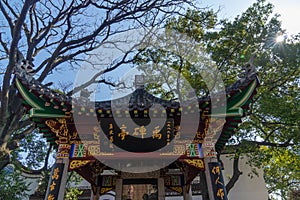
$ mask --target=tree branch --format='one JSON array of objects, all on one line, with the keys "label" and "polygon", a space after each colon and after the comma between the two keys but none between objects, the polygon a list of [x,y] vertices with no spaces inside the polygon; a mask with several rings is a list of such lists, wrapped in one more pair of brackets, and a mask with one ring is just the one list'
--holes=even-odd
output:
[{"label": "tree branch", "polygon": [[[130,52],[126,52],[121,61],[118,62],[118,63],[111,67],[107,68],[106,69],[101,71],[97,73],[89,80],[81,85],[76,87],[66,95],[71,95],[76,93],[80,91],[81,89],[85,88],[94,83],[98,83],[98,81],[96,81],[97,78],[106,73],[114,70],[123,64],[129,63],[133,61],[133,59],[129,60],[126,61],[126,58]],[[104,81],[100,81],[103,82],[104,84]]]},{"label": "tree branch", "polygon": [[239,155],[235,155],[234,157],[233,164],[233,174],[229,182],[227,183],[226,188],[227,194],[228,194],[238,180],[241,175],[243,174],[241,173],[243,172],[239,171],[239,166],[238,168],[239,162]]},{"label": "tree branch", "polygon": [[2,33],[0,33],[0,43],[4,50],[7,55],[9,55],[9,51],[10,52],[6,42],[4,42],[4,40],[2,38]]},{"label": "tree branch", "polygon": [[247,142],[253,143],[260,146],[264,146],[275,147],[284,147],[282,148],[290,147],[295,145],[294,143],[290,143],[291,139],[289,139],[289,140],[283,143],[277,143],[262,141],[263,142],[253,141],[249,141]]},{"label": "tree branch", "polygon": [[11,18],[5,9],[2,4],[2,1],[0,1],[0,9],[4,16],[9,26],[11,31],[11,35],[13,35],[13,32],[14,26],[13,22]]},{"label": "tree branch", "polygon": [[27,13],[31,5],[37,1],[38,0],[27,0],[25,1],[18,19],[14,27],[13,26],[12,37],[12,41],[10,46],[9,57],[9,61],[3,80],[2,90],[1,99],[0,121],[0,124],[2,124],[4,120],[8,115],[8,106],[9,98],[8,96],[13,68],[16,64],[18,62],[17,60],[18,48],[18,44],[20,40],[21,34],[21,29],[23,25],[26,18]]},{"label": "tree branch", "polygon": [[53,146],[51,145],[50,145],[47,151],[45,158],[44,164],[42,168],[40,169],[30,169],[24,165],[19,161],[17,159],[16,163],[20,166],[21,166],[21,168],[22,172],[28,175],[41,175],[42,173],[43,172],[47,170],[48,168],[48,163],[51,152]]}]

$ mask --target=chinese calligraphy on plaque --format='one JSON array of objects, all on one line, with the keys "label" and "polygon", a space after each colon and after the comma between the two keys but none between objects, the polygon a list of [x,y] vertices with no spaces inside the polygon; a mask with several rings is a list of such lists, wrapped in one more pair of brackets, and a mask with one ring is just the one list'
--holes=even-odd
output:
[{"label": "chinese calligraphy on plaque", "polygon": [[50,176],[50,180],[49,193],[47,197],[47,200],[58,200],[58,197],[60,185],[63,172],[64,166],[64,164],[62,163],[55,163],[53,167],[52,175]]},{"label": "chinese calligraphy on plaque", "polygon": [[120,149],[131,152],[151,152],[156,151],[170,144],[175,137],[176,137],[174,129],[174,123],[173,119],[168,119],[164,122],[158,119],[151,119],[151,125],[147,124],[147,120],[143,119],[135,119],[134,123],[131,121],[126,121],[127,119],[122,119],[122,121],[116,121],[112,118],[102,118],[101,128],[106,138],[105,140],[102,139],[100,145],[102,149],[110,149],[113,153],[117,148],[114,147],[122,148]]},{"label": "chinese calligraphy on plaque", "polygon": [[219,162],[209,162],[208,165],[210,172],[211,181],[214,194],[215,200],[228,200],[227,197],[226,190],[222,174],[221,167]]}]

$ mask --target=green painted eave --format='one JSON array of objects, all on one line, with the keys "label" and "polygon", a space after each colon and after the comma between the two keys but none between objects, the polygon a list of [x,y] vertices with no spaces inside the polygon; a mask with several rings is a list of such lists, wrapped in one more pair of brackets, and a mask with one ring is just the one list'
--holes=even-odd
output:
[{"label": "green painted eave", "polygon": [[214,110],[214,113],[211,113],[210,116],[215,118],[234,117],[239,116],[237,117],[242,117],[248,111],[241,108],[245,105],[249,104],[251,101],[251,97],[253,94],[257,86],[257,80],[253,80],[246,88],[240,91],[231,97],[229,95],[227,98],[227,104],[226,113],[224,112],[224,108]]},{"label": "green painted eave", "polygon": [[216,150],[219,151],[222,149],[231,137],[234,134],[239,123],[238,121],[242,119],[243,116],[247,114],[248,110],[245,109],[245,106],[250,105],[248,104],[252,102],[251,98],[255,92],[256,89],[258,85],[259,84],[257,79],[254,79],[249,85],[242,90],[232,96],[228,98],[227,99],[227,108],[226,115],[215,115],[215,117],[229,117],[233,120],[231,121],[227,121],[227,127],[224,127],[224,128],[215,146]]},{"label": "green painted eave", "polygon": [[39,109],[43,109],[44,105],[44,102],[40,100],[33,94],[23,85],[19,79],[16,79],[16,85],[18,89],[19,92],[27,104],[34,108]]},{"label": "green painted eave", "polygon": [[250,99],[250,98],[253,94],[257,86],[257,80],[253,80],[247,87],[236,94],[228,100],[227,104],[228,110],[230,110],[240,108],[246,104]]},{"label": "green painted eave", "polygon": [[53,107],[49,106],[45,106],[46,101],[42,98],[38,97],[35,95],[23,85],[21,81],[17,78],[16,81],[16,85],[18,89],[19,92],[27,105],[28,105],[32,108],[29,111],[29,117],[34,118],[58,118],[65,117],[67,116],[64,111],[62,111],[59,109],[54,109]]},{"label": "green painted eave", "polygon": [[63,112],[59,110],[47,109],[40,109],[32,108],[31,110],[30,108],[29,115],[31,117],[33,117],[38,118],[36,117],[45,118],[59,118],[66,117],[66,114]]}]

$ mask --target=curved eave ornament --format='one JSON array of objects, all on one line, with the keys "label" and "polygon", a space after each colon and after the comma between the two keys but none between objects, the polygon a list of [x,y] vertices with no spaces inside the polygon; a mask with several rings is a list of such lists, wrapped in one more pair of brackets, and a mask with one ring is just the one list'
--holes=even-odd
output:
[{"label": "curved eave ornament", "polygon": [[[241,118],[247,114],[247,109],[249,109],[249,105],[252,101],[252,97],[256,94],[256,89],[259,85],[259,81],[257,77],[255,67],[253,64],[253,59],[257,56],[254,54],[244,68],[245,72],[240,76],[241,79],[231,86],[226,89],[227,101],[227,105],[226,112],[222,113],[222,111],[214,113],[209,116],[210,120],[214,120],[218,124],[220,124],[215,127],[211,127],[208,132],[204,139],[202,146],[204,157],[216,157],[217,152],[221,151],[227,142],[234,133],[236,129],[241,122]],[[222,123],[222,117],[226,119]],[[221,126],[221,130],[217,129]]]},{"label": "curved eave ornament", "polygon": [[[248,86],[247,86],[242,90],[234,95],[231,99],[232,100],[227,100],[227,107],[226,116],[226,122],[221,132],[215,137],[217,140],[215,144],[215,151],[220,152],[231,137],[234,133],[239,124],[235,121],[240,120],[246,115],[248,107],[252,100],[253,94],[254,96],[256,92],[256,88],[259,86],[259,82],[257,77],[255,74],[252,76],[252,80],[248,80],[249,82]],[[222,115],[213,115],[210,117],[214,118],[218,118]]]},{"label": "curved eave ornament", "polygon": [[68,117],[65,112],[64,112],[60,110],[51,108],[46,106],[44,101],[33,94],[32,94],[30,90],[29,90],[24,86],[19,78],[16,78],[16,86],[19,92],[26,103],[27,104],[31,107],[29,111],[29,114],[30,118],[63,118]]},{"label": "curved eave ornament", "polygon": [[244,111],[243,106],[247,104],[255,92],[256,89],[259,83],[257,78],[256,78],[242,91],[241,91],[233,96],[232,98],[227,98],[227,106],[226,113],[213,113],[209,115],[209,116],[213,118],[226,117],[234,117],[236,116],[241,117],[244,115]]}]

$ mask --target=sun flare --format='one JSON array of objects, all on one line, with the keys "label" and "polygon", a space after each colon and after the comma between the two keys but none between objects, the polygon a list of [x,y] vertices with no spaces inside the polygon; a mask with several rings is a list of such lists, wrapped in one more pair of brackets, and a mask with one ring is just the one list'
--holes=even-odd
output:
[{"label": "sun flare", "polygon": [[283,35],[280,35],[276,37],[276,43],[280,43],[284,41],[284,39],[285,39]]}]

